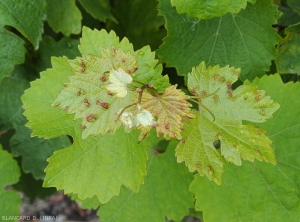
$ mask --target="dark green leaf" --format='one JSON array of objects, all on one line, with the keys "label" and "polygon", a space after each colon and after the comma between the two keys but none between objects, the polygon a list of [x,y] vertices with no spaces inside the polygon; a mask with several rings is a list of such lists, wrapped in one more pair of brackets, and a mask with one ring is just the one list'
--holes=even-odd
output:
[{"label": "dark green leaf", "polygon": [[39,47],[39,41],[41,40],[43,31],[43,20],[46,16],[46,9],[45,11],[46,4],[45,0],[37,0],[33,1],[27,0],[0,0],[0,26],[10,26],[14,27],[23,35],[28,38],[31,43],[33,44],[36,49]]},{"label": "dark green leaf", "polygon": [[70,36],[72,34],[79,34],[81,31],[81,21],[82,17],[81,13],[77,7],[75,3],[75,0],[46,0],[47,2],[47,20],[49,24],[56,33],[61,32],[66,36]]},{"label": "dark green leaf", "polygon": [[166,36],[166,31],[163,27],[164,23],[164,20],[162,16],[158,16],[158,12],[156,8],[157,4],[157,0],[149,0],[145,1],[141,0],[132,0],[128,1],[120,0],[115,0],[115,7],[113,10],[114,17],[118,20],[118,24],[114,22],[108,21],[107,24],[107,30],[114,30],[120,38],[127,37],[133,44],[136,50],[146,45],[150,45],[151,49],[153,50],[157,49],[162,42],[162,38]]},{"label": "dark green leaf", "polygon": [[110,9],[110,5],[109,0],[79,0],[80,3],[87,12],[91,14],[94,18],[104,22],[108,19],[112,20],[112,21],[117,23],[117,22],[113,15],[111,14]]},{"label": "dark green leaf", "polygon": [[171,67],[175,67],[180,75],[185,75],[190,71],[192,67],[198,65],[200,61],[205,61],[207,65],[214,65],[219,64],[222,66],[228,65],[242,68],[240,79],[243,80],[248,79],[252,80],[257,76],[261,76],[265,71],[269,69],[271,62],[275,57],[275,51],[274,46],[281,39],[271,25],[276,23],[279,13],[275,5],[273,5],[271,0],[260,0],[254,5],[249,2],[246,9],[235,15],[227,14],[220,18],[215,18],[207,20],[192,19],[185,15],[179,15],[174,8],[171,7],[170,0],[161,0],[159,6],[160,13],[165,16],[168,35],[164,40],[164,42],[157,52],[160,57]]}]

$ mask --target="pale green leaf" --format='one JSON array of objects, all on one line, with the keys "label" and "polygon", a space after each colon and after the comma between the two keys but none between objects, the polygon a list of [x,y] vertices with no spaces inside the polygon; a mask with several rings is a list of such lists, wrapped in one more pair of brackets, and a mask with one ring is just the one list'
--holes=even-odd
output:
[{"label": "pale green leaf", "polygon": [[75,113],[74,119],[82,118],[82,138],[86,138],[90,135],[104,134],[108,132],[114,133],[122,124],[117,113],[122,109],[132,104],[137,100],[138,94],[135,92],[130,91],[122,98],[118,98],[117,95],[109,94],[111,92],[107,89],[109,82],[110,76],[114,69],[129,70],[131,74],[137,66],[136,61],[130,53],[126,54],[122,50],[118,50],[114,48],[110,48],[102,50],[102,56],[98,57],[91,55],[85,56],[69,61],[71,67],[74,75],[69,78],[70,82],[65,84],[57,98],[52,105],[64,109],[69,113]]},{"label": "pale green leaf", "polygon": [[47,2],[47,20],[49,24],[56,33],[61,32],[66,36],[70,36],[72,34],[79,34],[81,31],[81,22],[82,16],[80,11],[77,7],[75,3],[75,0],[46,0]]},{"label": "pale green leaf", "polygon": [[101,221],[126,221],[130,222],[135,221],[164,222],[166,217],[170,220],[180,221],[185,216],[189,213],[188,208],[193,208],[193,196],[188,191],[192,176],[188,171],[185,166],[176,162],[176,158],[174,156],[174,148],[177,142],[175,141],[170,142],[165,153],[159,153],[160,143],[152,139],[147,146],[149,159],[147,166],[148,175],[145,178],[145,185],[142,185],[140,191],[136,194],[122,186],[120,195],[118,197],[114,197],[109,203],[102,205],[98,213],[100,217]]},{"label": "pale green leaf", "polygon": [[[29,40],[37,50],[39,46],[39,41],[41,40],[43,31],[43,21],[46,16],[46,4],[45,0],[38,0],[34,1],[28,0],[0,0],[0,26],[10,26],[14,27],[24,36],[29,39]],[[15,45],[10,47],[16,47]]]},{"label": "pale green leaf", "polygon": [[99,20],[103,22],[106,22],[107,19],[109,19],[117,23],[117,21],[111,13],[110,10],[110,4],[109,0],[79,0],[80,3],[86,11],[94,17],[94,18]]},{"label": "pale green leaf", "polygon": [[280,39],[275,29],[272,28],[272,24],[276,23],[279,13],[275,5],[273,5],[271,0],[260,0],[254,5],[249,3],[246,9],[235,15],[229,13],[219,18],[215,18],[207,20],[192,19],[185,15],[179,15],[176,11],[176,9],[171,7],[170,0],[161,0],[159,6],[159,12],[165,17],[168,34],[157,53],[166,63],[168,67],[175,67],[180,75],[186,75],[190,71],[192,67],[198,65],[200,61],[205,61],[209,65],[214,65],[219,64],[222,66],[228,65],[242,68],[241,80],[249,79],[251,80],[258,76],[262,75],[265,71],[269,69],[271,62],[275,57],[275,50],[274,45],[278,43]]},{"label": "pale green leaf", "polygon": [[[73,115],[69,115],[63,110],[56,108],[51,107],[51,105],[59,93],[64,83],[68,81],[69,76],[73,75],[73,73],[69,67],[66,57],[58,58],[52,56],[52,65],[54,68],[49,69],[45,72],[41,72],[41,79],[38,79],[30,83],[31,87],[25,91],[21,99],[22,99],[24,111],[24,115],[28,121],[26,125],[27,126],[32,129],[32,136],[37,136],[47,138],[52,138],[68,134],[71,135],[74,133],[74,127],[81,125],[79,120],[75,121],[73,119]],[[55,117],[55,121],[53,121],[53,117]]]},{"label": "pale green leaf", "polygon": [[255,3],[257,1],[255,0],[199,0],[171,0],[172,5],[175,6],[179,14],[187,13],[189,17],[195,17],[201,19],[208,19],[216,17],[220,17],[224,15],[229,12],[230,13],[237,14],[241,9],[245,9],[247,5],[247,2]]},{"label": "pale green leaf", "polygon": [[297,0],[287,0],[287,2],[293,10],[295,10],[299,15],[300,13],[300,2]]},{"label": "pale green leaf", "polygon": [[[103,136],[93,137],[89,137],[83,140],[79,137],[74,137],[74,144],[70,147],[55,152],[53,156],[48,159],[49,164],[45,171],[46,175],[44,182],[44,187],[57,187],[57,189],[64,189],[65,194],[77,193],[79,199],[91,198],[96,195],[101,203],[106,203],[114,196],[119,194],[121,184],[127,186],[135,192],[139,192],[139,187],[143,182],[143,178],[146,174],[146,162],[147,156],[144,144],[138,144],[138,132],[134,131],[127,135],[122,129],[111,135],[107,134]],[[78,127],[74,129],[76,135],[80,134],[82,128]]]},{"label": "pale green leaf", "polygon": [[11,185],[18,182],[20,175],[20,170],[17,163],[7,151],[2,150],[2,146],[0,144],[0,179],[1,177],[0,184],[0,213],[1,217],[0,219],[1,221],[5,221],[4,217],[15,216],[19,215],[19,205],[20,205],[22,201],[20,196],[17,191],[9,190],[4,190],[5,186]]},{"label": "pale green leaf", "polygon": [[272,148],[274,149],[277,159],[277,165],[266,164],[255,161],[254,163],[244,162],[241,168],[230,164],[226,165],[223,177],[223,185],[220,187],[197,175],[191,185],[190,190],[195,193],[196,201],[196,209],[204,211],[204,221],[218,222],[223,221],[285,221],[294,222],[298,221],[300,217],[299,195],[300,183],[300,152],[299,148],[300,138],[299,102],[300,92],[300,83],[294,83],[283,84],[279,75],[265,76],[261,79],[256,79],[253,84],[257,85],[268,92],[272,97],[281,104],[280,110],[274,114],[274,118],[265,123],[259,124],[260,127],[268,132],[268,136],[273,140]]},{"label": "pale green leaf", "polygon": [[38,53],[39,56],[35,64],[35,66],[38,72],[40,72],[46,70],[46,69],[51,67],[51,57],[54,56],[65,56],[69,58],[70,59],[74,59],[75,57],[80,55],[79,52],[78,47],[79,41],[65,37],[56,42],[52,37],[48,36],[44,36],[39,48]]},{"label": "pale green leaf", "polygon": [[[200,111],[197,115],[197,119],[193,120],[186,120],[181,142],[176,149],[176,154],[179,163],[185,161],[191,172],[197,170],[201,176],[206,176],[220,185],[225,160],[240,166],[242,163],[242,159],[252,161],[256,159],[276,164],[275,156],[270,146],[271,140],[264,135],[264,131],[253,125],[242,125],[242,120],[246,120],[254,122],[263,122],[273,114],[280,106],[271,100],[269,96],[265,96],[265,91],[258,90],[256,86],[251,86],[243,85],[232,91],[231,86],[237,79],[239,74],[239,70],[227,66],[222,68],[218,66],[210,67],[206,68],[205,63],[203,62],[188,74],[188,88],[195,96],[199,96],[201,100]],[[217,150],[214,143],[220,142],[220,150]]]},{"label": "pale green leaf", "polygon": [[[121,129],[111,136],[107,133],[105,136],[89,137],[84,140],[81,139],[82,135],[81,120],[73,120],[74,115],[68,115],[66,111],[51,106],[62,88],[64,83],[69,82],[68,78],[74,75],[67,58],[62,58],[52,58],[52,62],[53,68],[41,73],[41,79],[35,81],[31,83],[31,88],[26,91],[22,98],[25,110],[24,114],[29,120],[27,125],[34,129],[33,134],[39,136],[50,138],[68,134],[74,138],[74,144],[70,147],[56,152],[49,160],[49,165],[46,170],[46,176],[44,185],[48,187],[53,186],[59,189],[63,189],[68,193],[77,193],[80,199],[92,197],[96,195],[102,203],[107,202],[114,195],[118,195],[121,184],[128,186],[137,193],[140,183],[143,183],[143,177],[146,173],[145,168],[146,152],[142,144],[138,144],[137,132],[132,132],[132,134],[125,134],[123,129]],[[74,176],[83,175],[79,182],[74,184]],[[82,62],[79,57],[78,61]]]},{"label": "pale green leaf", "polygon": [[128,1],[120,0],[115,0],[114,3],[114,7],[112,11],[114,15],[118,21],[118,24],[109,20],[106,24],[107,30],[114,30],[120,38],[127,37],[131,43],[132,42],[136,50],[137,49],[149,44],[153,50],[157,49],[162,42],[162,38],[166,36],[166,31],[163,27],[164,23],[164,20],[162,16],[158,16],[158,12],[156,8],[158,3],[158,0],[149,0],[145,1],[141,0],[132,0]]},{"label": "pale green leaf", "polygon": [[20,77],[23,73],[17,69],[15,75],[19,75],[19,79],[15,77],[10,77],[4,78],[0,85],[0,103],[6,106],[0,106],[0,117],[4,123],[8,125],[16,131],[10,140],[10,147],[14,156],[18,157],[18,156],[22,157],[21,162],[23,171],[27,173],[32,173],[35,179],[43,179],[45,175],[44,170],[47,165],[46,159],[51,156],[54,151],[67,146],[70,144],[69,139],[65,136],[49,140],[35,137],[31,138],[31,131],[25,126],[26,120],[22,113],[23,112],[22,105],[20,98],[25,89],[29,87],[29,83]]},{"label": "pale green leaf", "polygon": [[15,65],[23,63],[25,58],[25,53],[26,51],[24,45],[23,47],[24,42],[23,40],[14,34],[1,27],[0,28],[0,63],[1,63],[0,70],[0,82],[4,76],[9,76],[13,70]]},{"label": "pale green leaf", "polygon": [[289,27],[285,30],[285,32],[286,36],[277,47],[277,57],[275,61],[276,62],[277,70],[280,73],[295,73],[300,74],[300,63],[299,59],[300,55],[300,46],[299,48],[300,40],[299,34],[300,28],[300,23],[297,24]]}]

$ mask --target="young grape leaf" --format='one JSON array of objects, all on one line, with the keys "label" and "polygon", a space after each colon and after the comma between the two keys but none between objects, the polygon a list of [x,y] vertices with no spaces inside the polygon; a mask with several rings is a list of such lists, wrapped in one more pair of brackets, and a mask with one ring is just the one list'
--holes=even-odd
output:
[{"label": "young grape leaf", "polygon": [[[251,86],[243,85],[232,91],[231,86],[238,78],[240,70],[228,67],[228,66],[221,68],[217,66],[206,68],[204,61],[188,74],[188,87],[191,92],[200,99],[199,111],[195,120],[186,120],[184,127],[183,138],[176,149],[176,154],[179,163],[185,161],[191,172],[197,170],[201,176],[206,175],[210,180],[214,180],[217,184],[221,185],[221,178],[223,171],[224,163],[223,158],[227,161],[240,166],[242,162],[241,158],[252,162],[256,159],[276,164],[276,160],[270,145],[271,141],[264,133],[264,131],[253,125],[242,125],[242,120],[257,122],[263,122],[273,114],[280,106],[271,100],[269,96],[265,96],[265,91],[258,90],[256,86]],[[216,149],[216,143],[220,142],[220,151]]]},{"label": "young grape leaf", "polygon": [[0,28],[0,63],[1,63],[0,70],[0,82],[4,76],[9,76],[13,70],[15,65],[23,63],[25,59],[25,54],[26,50],[24,46],[23,47],[24,42],[23,40],[14,34],[1,27]]},{"label": "young grape leaf", "polygon": [[133,44],[136,49],[142,47],[146,45],[150,45],[153,50],[157,49],[162,42],[162,38],[166,36],[166,31],[163,27],[164,23],[164,19],[162,16],[158,16],[158,12],[156,8],[159,1],[153,0],[149,0],[145,1],[141,0],[133,0],[129,1],[117,0],[114,3],[114,7],[112,12],[117,19],[119,23],[118,24],[109,20],[106,24],[107,30],[114,30],[118,36],[123,37],[127,37]]},{"label": "young grape leaf", "polygon": [[2,146],[0,144],[0,179],[1,177],[0,184],[0,214],[2,217],[1,219],[4,221],[3,217],[7,216],[8,217],[14,215],[19,215],[19,205],[20,205],[22,201],[20,196],[17,191],[9,190],[5,190],[4,187],[18,182],[20,175],[20,170],[17,163],[7,151],[2,150]]},{"label": "young grape leaf", "polygon": [[[37,50],[39,46],[39,41],[41,40],[43,31],[43,21],[46,16],[46,4],[45,0],[30,1],[8,0],[2,0],[0,3],[0,27],[9,26],[15,27],[22,35],[29,39],[29,40],[33,45]],[[12,48],[17,48],[17,45],[11,45]],[[0,41],[3,41],[2,37]]]},{"label": "young grape leaf", "polygon": [[128,95],[124,95],[124,98],[119,98],[118,94],[114,95],[113,92],[108,90],[113,88],[109,86],[109,82],[112,81],[111,77],[116,70],[122,70],[124,74],[131,78],[130,73],[134,72],[137,65],[133,55],[126,53],[119,49],[111,48],[102,49],[102,57],[90,55],[85,56],[68,61],[74,73],[74,75],[70,77],[70,83],[66,83],[57,98],[52,105],[64,109],[69,113],[75,113],[74,119],[82,118],[82,138],[84,139],[90,135],[104,134],[108,132],[114,133],[122,124],[117,113],[123,108],[133,103],[137,100],[138,94],[134,91],[128,91]]},{"label": "young grape leaf", "polygon": [[202,1],[194,0],[184,0],[186,1],[178,0],[171,0],[172,5],[177,7],[176,8],[176,9],[180,14],[187,13],[189,17],[195,17],[201,19],[208,19],[222,16],[229,12],[229,13],[236,14],[242,9],[245,9],[247,5],[247,2],[255,3],[257,1],[255,0],[242,0],[234,1],[234,3],[230,0],[212,0],[206,0]]},{"label": "young grape leaf", "polygon": [[28,81],[21,77],[24,71],[19,68],[14,70],[14,76],[4,78],[0,85],[0,104],[5,104],[5,106],[0,106],[0,116],[9,128],[15,129],[16,133],[11,138],[9,142],[12,154],[16,157],[22,157],[21,162],[23,171],[27,173],[32,173],[35,179],[43,179],[45,175],[44,170],[47,164],[46,159],[52,155],[54,151],[67,146],[70,144],[69,139],[65,136],[49,140],[44,139],[30,136],[31,130],[24,126],[26,122],[26,118],[22,115],[23,109],[21,108],[22,104],[20,98],[23,93],[29,86]]},{"label": "young grape leaf", "polygon": [[148,153],[149,159],[147,167],[148,174],[145,178],[145,185],[142,185],[140,190],[137,194],[124,187],[121,188],[120,196],[112,198],[110,202],[101,206],[98,214],[103,221],[122,221],[126,222],[137,221],[149,221],[164,222],[166,217],[170,220],[181,221],[182,218],[189,213],[188,208],[193,208],[193,196],[187,191],[192,179],[192,175],[188,171],[184,165],[177,163],[174,154],[174,148],[178,142],[172,140],[164,153],[159,153],[158,151],[160,144],[157,142],[161,139],[155,139],[151,138],[151,142],[148,138]]},{"label": "young grape leaf", "polygon": [[[92,198],[95,194],[101,203],[107,203],[114,195],[119,195],[121,183],[130,188],[135,192],[139,192],[139,187],[143,182],[143,178],[146,174],[146,164],[147,156],[144,143],[139,144],[137,139],[138,135],[138,131],[133,131],[129,134],[124,133],[124,130],[120,129],[113,135],[107,134],[103,136],[93,137],[89,137],[83,140],[79,137],[74,137],[74,144],[67,148],[55,152],[53,156],[48,159],[49,165],[45,170],[46,174],[44,182],[44,187],[56,187],[59,189],[64,189],[65,194],[77,193],[80,199]],[[75,129],[75,135],[80,135],[81,127]],[[76,183],[73,182],[75,178]]]},{"label": "young grape leaf", "polygon": [[99,21],[105,22],[107,18],[114,22],[117,23],[117,21],[111,13],[110,10],[110,1],[108,0],[79,0],[80,3],[86,11],[90,14],[96,19],[101,20]]},{"label": "young grape leaf", "polygon": [[300,217],[299,195],[300,183],[299,177],[300,173],[300,151],[299,147],[300,139],[300,126],[299,111],[300,83],[291,83],[283,84],[280,75],[271,75],[256,80],[250,85],[256,85],[265,90],[277,101],[281,104],[279,111],[275,113],[273,118],[264,123],[258,124],[262,129],[267,131],[269,137],[273,140],[272,148],[274,149],[277,159],[277,165],[266,164],[256,161],[254,163],[246,162],[240,167],[230,164],[225,165],[225,172],[223,176],[223,185],[220,187],[197,175],[190,187],[196,198],[196,209],[204,211],[204,221],[210,221],[214,222],[227,221],[298,221]]},{"label": "young grape leaf", "polygon": [[79,34],[81,30],[81,22],[82,16],[80,11],[77,7],[75,3],[75,0],[66,0],[62,1],[58,0],[46,0],[47,2],[47,20],[52,29],[57,33],[62,32],[64,36],[69,36],[72,34]]},{"label": "young grape leaf", "polygon": [[277,47],[277,55],[278,53],[276,60],[275,59],[277,69],[279,73],[295,73],[300,74],[300,65],[299,61],[300,51],[299,47],[300,39],[299,34],[298,34],[300,30],[300,25],[299,23],[295,25],[293,25],[285,29],[285,32],[286,36]]},{"label": "young grape leaf", "polygon": [[143,108],[149,111],[152,115],[157,117],[156,124],[156,129],[158,138],[163,133],[166,139],[181,139],[181,133],[183,130],[183,117],[192,118],[195,116],[191,112],[191,104],[186,100],[190,97],[183,92],[179,89],[176,89],[177,85],[173,85],[167,88],[166,88],[163,94],[159,96],[155,95],[155,96],[147,92],[143,93],[142,100],[141,104]]},{"label": "young grape leaf", "polygon": [[166,28],[168,31],[168,35],[157,52],[164,62],[165,61],[168,67],[175,67],[180,75],[186,75],[194,66],[198,65],[200,61],[204,61],[209,65],[214,65],[219,64],[222,66],[229,65],[237,67],[241,67],[242,71],[240,78],[241,80],[250,79],[254,79],[256,76],[263,75],[265,71],[269,69],[271,61],[275,58],[275,50],[274,46],[279,42],[280,38],[276,30],[272,28],[272,24],[276,23],[279,13],[276,6],[272,4],[272,0],[263,0],[257,1],[255,5],[249,3],[246,9],[241,11],[236,16],[229,13],[219,18],[215,18],[206,20],[190,18],[186,15],[179,15],[171,5],[170,0],[161,0],[158,8],[161,15],[165,16],[166,24]]},{"label": "young grape leaf", "polygon": [[[75,113],[75,119],[82,119],[83,139],[90,135],[104,134],[108,132],[114,133],[122,124],[120,120],[119,114],[121,110],[135,103],[138,99],[138,93],[129,89],[129,84],[133,83],[140,86],[140,80],[148,80],[156,86],[162,86],[166,85],[168,79],[164,78],[158,73],[159,69],[153,70],[150,67],[150,72],[144,73],[149,69],[149,65],[154,68],[157,61],[148,61],[147,68],[144,60],[141,61],[141,66],[138,66],[140,59],[145,53],[149,53],[148,49],[136,52],[140,55],[135,57],[132,46],[126,39],[119,43],[117,37],[113,38],[114,33],[110,34],[103,32],[96,32],[97,35],[92,37],[105,39],[113,37],[106,42],[113,41],[113,46],[104,47],[108,45],[104,40],[103,44],[98,46],[98,52],[90,49],[86,39],[82,40],[82,44],[80,50],[84,55],[73,60],[68,61],[74,73],[70,78],[70,82],[64,84],[64,87],[52,105],[64,109],[69,113]],[[139,67],[140,67],[143,74],[139,78]],[[84,34],[89,34],[89,30],[85,29]],[[87,38],[92,38],[88,35]],[[154,76],[149,75],[154,74]]]}]

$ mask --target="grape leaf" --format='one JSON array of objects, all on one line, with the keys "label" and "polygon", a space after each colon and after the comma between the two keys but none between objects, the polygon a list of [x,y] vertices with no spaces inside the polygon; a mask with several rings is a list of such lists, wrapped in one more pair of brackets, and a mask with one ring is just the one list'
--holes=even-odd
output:
[{"label": "grape leaf", "polygon": [[274,118],[270,119],[268,122],[259,124],[262,129],[267,131],[269,137],[273,140],[272,148],[274,149],[277,159],[277,165],[266,164],[255,161],[254,163],[244,162],[242,168],[229,164],[225,165],[225,172],[223,178],[223,185],[220,187],[197,175],[189,188],[196,196],[196,209],[204,211],[204,221],[292,221],[298,221],[300,217],[299,194],[300,183],[299,176],[300,163],[299,159],[300,155],[299,147],[300,137],[299,105],[300,87],[299,83],[293,83],[283,84],[279,75],[265,76],[261,79],[257,79],[252,83],[267,91],[277,101],[281,104],[280,110],[274,114]]},{"label": "grape leaf", "polygon": [[[46,4],[45,0],[30,1],[8,0],[2,0],[0,3],[0,26],[10,26],[14,27],[24,36],[29,39],[29,40],[33,45],[38,50],[39,42],[42,38],[43,26],[43,19],[45,19],[46,13]],[[10,47],[16,47],[15,45],[13,46]],[[20,45],[20,39],[19,42]]]},{"label": "grape leaf", "polygon": [[162,38],[166,36],[166,30],[162,27],[164,24],[164,20],[162,16],[158,16],[158,12],[156,8],[158,3],[156,0],[146,0],[148,1],[136,0],[127,1],[119,0],[114,1],[114,7],[112,11],[115,16],[119,22],[118,24],[109,20],[106,24],[107,30],[114,30],[118,36],[123,37],[127,37],[133,44],[135,48],[139,48],[149,44],[153,50],[157,49],[162,42]]},{"label": "grape leaf", "polygon": [[[242,163],[241,158],[252,162],[256,159],[276,164],[275,156],[270,146],[271,142],[265,135],[264,131],[255,126],[249,125],[242,125],[242,120],[257,122],[263,122],[268,118],[279,108],[279,104],[273,102],[269,96],[265,96],[265,91],[258,90],[256,86],[251,86],[243,85],[232,91],[231,86],[238,78],[240,70],[228,67],[228,66],[221,68],[217,66],[206,68],[204,61],[198,66],[191,71],[188,75],[188,89],[197,96],[205,96],[201,100],[202,108],[200,113],[196,114],[197,119],[193,120],[186,120],[182,135],[183,139],[176,149],[176,154],[179,163],[185,161],[191,172],[197,170],[201,176],[206,175],[210,180],[214,180],[217,184],[221,185],[221,179],[224,164],[223,157],[227,161],[240,166]],[[220,141],[221,146],[220,151],[216,149],[214,142]]]},{"label": "grape leaf", "polygon": [[277,53],[278,55],[275,61],[276,62],[277,70],[280,73],[295,73],[300,74],[300,65],[299,61],[300,51],[299,47],[300,39],[298,32],[300,31],[300,23],[297,24],[289,27],[285,29],[285,32],[286,36],[277,47]]},{"label": "grape leaf", "polygon": [[[29,120],[27,125],[34,129],[33,134],[49,138],[55,137],[68,134],[74,137],[74,145],[56,152],[49,160],[49,164],[46,170],[46,177],[44,181],[44,186],[49,187],[53,186],[59,189],[65,189],[65,193],[77,193],[80,199],[83,199],[97,195],[99,200],[103,203],[107,202],[113,195],[118,195],[121,184],[125,184],[136,192],[143,181],[143,176],[146,174],[145,169],[147,155],[142,143],[138,145],[137,140],[136,133],[129,134],[125,134],[122,129],[118,131],[112,136],[108,135],[95,137],[89,137],[83,141],[81,137],[82,130],[80,120],[73,121],[73,115],[69,115],[63,110],[50,106],[58,94],[63,84],[73,73],[70,69],[66,57],[61,58],[52,58],[52,64],[53,68],[41,73],[41,79],[35,81],[31,83],[31,88],[26,90],[22,98],[25,110],[24,114]],[[81,175],[81,179],[74,183],[74,176],[76,179],[78,175]],[[39,117],[42,112],[43,118]]]},{"label": "grape leaf", "polygon": [[65,37],[61,39],[57,42],[51,37],[49,36],[44,36],[42,42],[40,43],[40,47],[38,51],[39,56],[36,62],[35,67],[38,72],[40,72],[47,69],[51,67],[51,56],[63,56],[63,55],[69,58],[70,59],[74,59],[75,57],[80,55],[79,52],[78,47],[79,41],[74,39],[66,38]]},{"label": "grape leaf", "polygon": [[66,36],[70,36],[72,34],[79,34],[81,30],[81,22],[82,16],[80,11],[77,7],[75,3],[75,0],[66,0],[62,1],[58,0],[46,0],[47,2],[47,20],[49,24],[56,33],[61,32]]},{"label": "grape leaf", "polygon": [[13,215],[19,215],[19,205],[20,205],[22,201],[18,192],[10,190],[4,190],[4,187],[12,184],[17,183],[20,175],[20,170],[17,163],[7,151],[2,150],[2,146],[0,144],[0,179],[1,177],[0,184],[0,200],[1,198],[0,205],[0,214],[2,217],[2,221],[5,216],[9,217]]},{"label": "grape leaf", "polygon": [[241,9],[245,9],[248,1],[252,3],[256,3],[256,0],[240,0],[236,1],[228,0],[217,0],[219,1],[213,0],[215,1],[209,0],[204,0],[200,1],[196,0],[171,0],[172,5],[175,6],[179,14],[187,13],[189,17],[196,17],[200,19],[208,19],[222,16],[229,12],[235,14],[237,14]]},{"label": "grape leaf", "polygon": [[299,15],[300,13],[300,5],[299,1],[295,0],[287,0],[287,2],[290,6],[291,8],[295,10]]},{"label": "grape leaf", "polygon": [[274,45],[278,43],[280,38],[271,25],[275,23],[277,18],[279,17],[279,13],[275,5],[273,5],[271,0],[260,0],[254,5],[249,3],[246,9],[235,15],[227,14],[219,18],[215,18],[207,20],[192,19],[185,15],[181,15],[177,14],[176,9],[171,7],[170,0],[162,0],[158,6],[160,14],[165,16],[166,24],[166,28],[168,31],[168,35],[164,40],[157,53],[166,63],[168,67],[175,67],[179,75],[185,75],[195,66],[201,61],[205,61],[209,65],[214,65],[219,64],[222,66],[229,65],[237,67],[241,67],[242,71],[240,78],[242,80],[248,79],[252,80],[257,76],[263,75],[265,71],[269,69],[271,61],[275,58],[275,52]]},{"label": "grape leaf", "polygon": [[23,47],[24,41],[20,38],[18,37],[14,34],[0,27],[0,62],[1,63],[0,70],[0,81],[1,81],[3,77],[8,76],[11,74],[15,65],[23,63],[25,59],[25,53],[26,51],[24,45]]},{"label": "grape leaf", "polygon": [[164,134],[165,138],[170,139],[170,138],[177,139],[181,140],[181,133],[183,130],[183,121],[182,117],[192,118],[195,116],[191,114],[191,104],[186,100],[190,97],[185,94],[179,89],[176,89],[177,85],[173,85],[165,89],[162,95],[158,97],[146,92],[143,95],[141,104],[143,108],[149,111],[152,115],[157,117],[156,126],[157,135],[158,137],[162,134]]},{"label": "grape leaf", "polygon": [[[66,194],[74,193],[78,194],[79,199],[91,198],[96,195],[101,203],[105,203],[111,199],[114,195],[119,195],[121,183],[129,187],[135,192],[138,192],[140,184],[143,183],[143,178],[146,173],[146,163],[147,155],[143,143],[139,144],[137,140],[138,132],[134,131],[127,135],[122,129],[117,131],[114,135],[108,135],[93,137],[89,137],[84,140],[74,136],[74,143],[71,147],[55,152],[53,156],[48,159],[49,163],[48,167],[45,169],[46,175],[44,182],[44,187],[56,187],[60,190],[63,189]],[[74,134],[80,134],[82,128],[76,127]],[[74,179],[77,181],[75,184]]]},{"label": "grape leaf", "polygon": [[117,23],[117,21],[111,13],[110,10],[110,4],[108,0],[79,0],[80,3],[86,11],[90,14],[96,19],[101,20],[99,21],[105,22],[107,18],[114,22]]},{"label": "grape leaf", "polygon": [[91,55],[84,56],[68,62],[69,63],[75,75],[70,77],[70,83],[66,83],[57,98],[52,105],[61,107],[63,109],[67,110],[68,113],[75,113],[74,119],[82,118],[82,130],[83,128],[82,138],[84,139],[90,135],[104,134],[108,132],[114,133],[122,124],[117,114],[119,110],[135,102],[137,99],[138,94],[136,92],[128,91],[128,95],[123,98],[118,98],[117,95],[113,96],[106,88],[108,85],[108,76],[105,72],[110,72],[109,76],[114,72],[109,70],[117,68],[131,72],[137,67],[136,61],[130,53],[126,54],[122,50],[118,50],[114,48],[108,48],[103,50],[102,51],[102,57],[98,57]]},{"label": "grape leaf", "polygon": [[[26,120],[22,113],[23,112],[22,105],[20,98],[25,89],[29,87],[29,83],[25,79],[13,77],[5,77],[0,85],[0,103],[6,106],[0,106],[0,115],[4,122],[10,127],[15,129],[17,131],[9,141],[12,154],[16,157],[18,156],[22,156],[21,164],[24,172],[28,173],[32,173],[35,179],[43,179],[45,175],[44,170],[47,164],[46,159],[52,155],[55,150],[68,146],[70,142],[66,136],[48,140],[36,137],[32,138],[30,136],[31,131],[25,126]],[[16,70],[14,74],[21,76],[24,71]]]},{"label": "grape leaf", "polygon": [[[132,82],[140,81],[140,79],[153,73],[153,71],[145,74],[144,61],[141,62],[143,66],[140,66],[144,74],[139,79],[139,72],[135,73],[139,68],[139,60],[146,50],[137,52],[139,56],[135,57],[132,46],[126,39],[119,43],[116,37],[115,47],[120,46],[121,48],[108,47],[102,48],[107,45],[105,42],[98,48],[99,52],[90,50],[92,54],[88,54],[89,48],[85,47],[85,42],[81,45],[80,50],[84,55],[73,60],[68,61],[74,73],[70,78],[70,82],[65,84],[57,98],[52,105],[67,110],[68,113],[75,113],[74,119],[82,118],[82,130],[83,128],[82,138],[84,139],[90,135],[104,134],[108,132],[114,133],[122,124],[118,114],[122,109],[135,103],[138,99],[138,92],[129,90],[126,85]],[[145,77],[146,79],[155,84],[165,84],[167,79],[163,77],[154,70],[154,78]],[[114,35],[103,32],[98,32],[96,38],[107,38]],[[151,59],[147,65],[149,71],[149,63],[152,65]],[[159,74],[161,79],[158,78]]]},{"label": "grape leaf", "polygon": [[98,213],[102,221],[152,221],[160,221],[164,222],[166,217],[170,220],[180,220],[189,213],[188,208],[193,208],[193,196],[187,191],[192,178],[192,176],[183,164],[178,164],[174,156],[174,148],[178,142],[174,141],[171,141],[165,153],[158,153],[159,143],[157,143],[159,139],[153,140],[152,138],[148,145],[148,153],[149,159],[147,167],[148,174],[145,178],[145,185],[141,186],[140,192],[136,194],[124,187],[121,190],[120,196],[112,198],[109,203],[102,205]]}]

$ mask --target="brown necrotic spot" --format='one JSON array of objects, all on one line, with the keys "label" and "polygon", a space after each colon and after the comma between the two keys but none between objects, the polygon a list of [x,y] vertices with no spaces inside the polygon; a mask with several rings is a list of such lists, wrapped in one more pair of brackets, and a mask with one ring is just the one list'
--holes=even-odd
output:
[{"label": "brown necrotic spot", "polygon": [[109,107],[108,103],[104,102],[100,103],[100,106],[105,109],[108,109]]},{"label": "brown necrotic spot", "polygon": [[231,89],[232,85],[232,83],[230,82],[227,83],[227,88],[230,89]]},{"label": "brown necrotic spot", "polygon": [[84,103],[88,108],[90,105],[90,104],[87,98],[84,98],[83,103],[84,101]]},{"label": "brown necrotic spot", "polygon": [[101,76],[100,79],[103,83],[104,82],[108,80],[107,79],[105,76]]},{"label": "brown necrotic spot", "polygon": [[91,122],[97,119],[97,117],[93,114],[89,114],[86,118],[87,122]]}]

